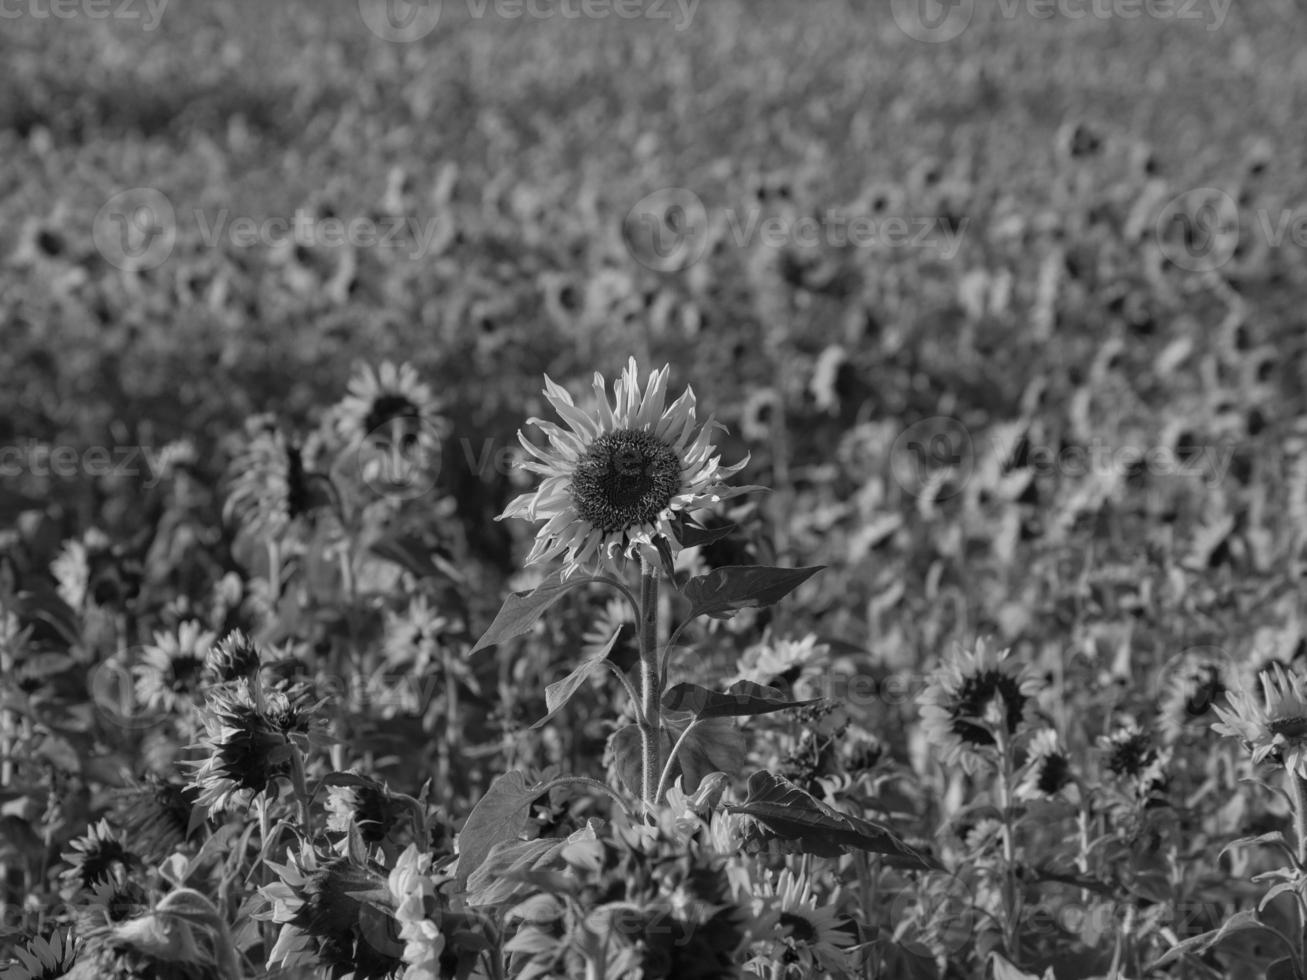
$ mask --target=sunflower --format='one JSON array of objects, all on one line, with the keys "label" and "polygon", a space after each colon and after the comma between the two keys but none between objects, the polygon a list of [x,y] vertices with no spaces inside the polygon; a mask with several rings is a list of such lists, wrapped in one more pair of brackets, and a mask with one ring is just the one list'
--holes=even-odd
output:
[{"label": "sunflower", "polygon": [[407,812],[406,806],[389,791],[386,786],[368,777],[351,773],[357,780],[347,784],[329,786],[326,807],[328,814],[328,830],[347,834],[352,826],[357,827],[364,841],[370,844],[380,843]]},{"label": "sunflower", "polygon": [[1029,756],[1015,794],[1018,799],[1025,800],[1054,799],[1074,782],[1069,757],[1061,744],[1057,733],[1051,729],[1042,729],[1031,739]]},{"label": "sunflower", "polygon": [[973,652],[959,648],[930,676],[928,686],[918,698],[924,732],[928,740],[941,750],[946,764],[960,760],[966,772],[974,772],[980,759],[980,751],[996,746],[995,732],[999,725],[1008,737],[1015,736],[1033,713],[1035,696],[1039,687],[1037,679],[1017,661],[1009,658],[1010,650],[995,652],[981,639]]},{"label": "sunflower", "polygon": [[381,980],[392,977],[404,964],[402,955],[407,945],[400,940],[398,923],[385,911],[359,897],[390,893],[385,874],[370,863],[365,865],[347,856],[321,856],[307,843],[291,854],[285,866],[267,862],[281,880],[259,889],[272,908],[259,915],[281,925],[278,938],[268,957],[267,967],[316,966],[334,980]]},{"label": "sunflower", "polygon": [[745,491],[724,487],[722,480],[740,470],[748,460],[724,467],[710,439],[717,424],[712,421],[696,426],[696,397],[689,387],[670,407],[665,405],[670,367],[651,373],[642,393],[635,358],[631,358],[620,380],[614,383],[614,404],[609,404],[604,378],[596,373],[593,384],[597,405],[588,413],[576,407],[570,394],[546,376],[545,396],[568,428],[540,419],[529,419],[548,439],[548,448],[537,448],[519,430],[519,440],[530,457],[520,467],[544,477],[536,490],[516,497],[499,517],[547,522],[537,533],[527,565],[563,556],[565,577],[600,560],[612,561],[618,555],[655,562],[658,543],[664,543],[673,553],[678,549],[672,522],[676,516]]},{"label": "sunflower", "polygon": [[261,668],[261,657],[259,649],[242,630],[234,630],[210,648],[206,656],[204,671],[207,679],[215,683],[231,683],[242,679],[250,680]]},{"label": "sunflower", "polygon": [[403,612],[386,611],[384,631],[383,650],[388,666],[403,669],[417,675],[424,673],[431,665],[442,660],[440,653],[441,639],[449,623],[430,603],[425,596],[416,596]]},{"label": "sunflower", "polygon": [[201,763],[189,763],[197,768],[190,785],[201,790],[196,804],[209,813],[226,808],[233,798],[250,799],[264,792],[276,797],[281,781],[292,778],[294,754],[305,751],[315,739],[317,725],[312,710],[298,699],[281,692],[266,692],[260,704],[256,704],[247,686],[243,684],[213,691],[202,714],[207,733],[201,745],[209,754]]},{"label": "sunflower", "polygon": [[50,938],[35,937],[13,951],[15,961],[0,972],[0,980],[59,980],[70,973],[78,957],[79,945],[71,930],[56,931]]},{"label": "sunflower", "polygon": [[1107,769],[1114,775],[1132,783],[1140,795],[1146,797],[1163,790],[1167,782],[1165,770],[1170,760],[1170,749],[1155,747],[1152,737],[1135,723],[1129,723],[1100,738],[1099,743]]},{"label": "sunflower", "polygon": [[197,788],[151,775],[142,783],[116,792],[114,818],[146,860],[156,864],[174,852],[195,832],[200,821],[200,812],[196,808],[199,792]]},{"label": "sunflower", "polygon": [[192,704],[203,679],[207,657],[215,639],[215,634],[204,629],[201,623],[190,619],[179,624],[174,632],[155,632],[153,644],[146,646],[140,662],[133,669],[137,701],[152,710],[170,713],[182,706]]},{"label": "sunflower", "polygon": [[279,539],[309,520],[325,499],[317,490],[317,484],[307,465],[302,446],[288,439],[268,416],[257,416],[246,422],[248,441],[233,461],[228,471],[229,488],[223,511],[224,520],[236,519],[246,531],[258,538]]},{"label": "sunflower", "polygon": [[1227,706],[1215,705],[1214,710],[1220,720],[1211,727],[1220,734],[1241,739],[1251,752],[1253,764],[1259,764],[1270,756],[1301,778],[1307,778],[1307,685],[1300,676],[1288,672],[1283,665],[1276,663],[1268,670],[1263,670],[1259,676],[1262,689],[1262,697],[1242,688],[1227,694]]},{"label": "sunflower", "polygon": [[1177,665],[1166,671],[1167,681],[1159,702],[1159,727],[1164,741],[1169,744],[1178,740],[1189,726],[1210,719],[1213,710],[1237,684],[1238,671],[1226,656],[1214,652],[1200,651],[1186,654]]},{"label": "sunflower", "polygon": [[102,820],[88,828],[87,833],[71,842],[70,849],[61,856],[71,866],[62,873],[68,895],[93,890],[105,883],[123,882],[132,869],[141,866],[141,859],[127,848],[125,833],[111,828],[107,821]]},{"label": "sunflower", "polygon": [[406,362],[398,365],[386,361],[376,369],[366,364],[358,364],[348,384],[349,393],[334,409],[335,428],[348,447],[359,452],[360,476],[372,486],[380,481],[402,485],[412,483],[417,472],[429,469],[439,455],[446,425],[428,386],[420,381],[416,369]]},{"label": "sunflower", "polygon": [[855,944],[856,938],[850,923],[839,912],[834,902],[818,906],[811,881],[808,876],[784,869],[772,880],[767,877],[756,883],[754,894],[754,914],[760,921],[775,921],[774,942],[779,942],[783,948],[783,961],[798,966],[807,977],[827,970],[837,976],[846,975],[850,965],[846,950]]},{"label": "sunflower", "polygon": [[809,634],[800,640],[764,638],[763,642],[747,648],[739,660],[736,681],[743,680],[766,686],[775,687],[799,697],[818,697],[821,693],[818,689],[821,674],[830,663],[830,650],[827,644],[818,643],[816,634]]},{"label": "sunflower", "polygon": [[242,974],[235,953],[235,943],[225,922],[210,901],[192,889],[181,888],[166,895],[151,906],[136,905],[127,915],[111,917],[89,926],[76,968],[68,980],[240,980]]}]

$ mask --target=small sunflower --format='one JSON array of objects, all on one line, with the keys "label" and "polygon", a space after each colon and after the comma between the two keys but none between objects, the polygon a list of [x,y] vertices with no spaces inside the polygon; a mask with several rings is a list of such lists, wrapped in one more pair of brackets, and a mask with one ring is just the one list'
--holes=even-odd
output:
[{"label": "small sunflower", "polygon": [[960,760],[965,771],[974,772],[980,759],[979,751],[995,746],[995,726],[1002,726],[1008,737],[1015,736],[1032,715],[1039,686],[1037,679],[1017,661],[1009,657],[1009,650],[995,652],[982,639],[973,652],[960,648],[931,675],[926,689],[918,698],[924,733],[930,742],[942,751],[946,764]]},{"label": "small sunflower", "polygon": [[298,853],[292,852],[286,865],[269,864],[281,880],[260,889],[272,909],[261,915],[282,926],[266,966],[316,966],[334,980],[390,980],[404,965],[405,942],[400,940],[398,924],[388,913],[358,896],[388,894],[389,883],[383,871],[370,863],[365,865],[347,856],[320,856],[309,844],[302,844]]},{"label": "small sunflower", "polygon": [[1154,745],[1152,737],[1135,723],[1122,725],[1110,734],[1099,738],[1099,745],[1107,769],[1114,775],[1131,782],[1142,796],[1148,796],[1164,789],[1167,782],[1166,767],[1170,760],[1170,750]]},{"label": "small sunflower", "polygon": [[383,841],[407,811],[407,807],[389,791],[386,786],[368,777],[350,773],[357,778],[349,784],[329,786],[326,806],[328,817],[328,829],[334,832],[347,833],[352,826],[357,826],[365,843],[373,844]]},{"label": "small sunflower", "polygon": [[127,847],[125,833],[110,827],[107,821],[101,820],[89,828],[87,833],[71,842],[70,849],[61,856],[71,866],[61,874],[68,894],[93,891],[102,884],[123,882],[133,869],[141,865],[141,859]]},{"label": "small sunflower", "polygon": [[773,880],[766,878],[758,882],[754,894],[754,915],[760,919],[771,918],[775,923],[775,941],[784,946],[784,960],[798,965],[811,976],[824,970],[843,976],[850,966],[846,950],[855,944],[856,938],[851,924],[839,913],[835,903],[818,905],[811,880],[805,875],[784,869]]},{"label": "small sunflower", "polygon": [[610,405],[604,378],[596,373],[593,383],[596,405],[588,412],[577,408],[570,394],[546,376],[545,396],[568,427],[539,419],[528,420],[548,438],[548,448],[537,448],[519,431],[519,440],[531,458],[520,467],[543,477],[537,489],[514,499],[499,517],[543,522],[525,563],[530,564],[563,557],[563,576],[621,556],[655,562],[660,540],[674,553],[677,549],[672,520],[677,514],[715,503],[744,491],[725,487],[722,481],[742,468],[748,460],[725,467],[710,440],[717,423],[697,424],[695,395],[689,387],[671,406],[666,405],[669,366],[651,373],[642,393],[635,358],[631,358],[620,380],[614,383],[614,402]]},{"label": "small sunflower", "polygon": [[153,643],[146,647],[140,662],[133,667],[137,701],[153,710],[171,713],[182,706],[193,704],[204,676],[206,659],[215,639],[215,634],[205,629],[201,623],[191,620],[180,623],[174,632],[155,632]]},{"label": "small sunflower", "polygon": [[259,649],[242,630],[234,630],[216,644],[210,647],[205,660],[205,675],[213,683],[231,683],[240,680],[250,680],[260,669],[262,660]]},{"label": "small sunflower", "polygon": [[1174,743],[1192,724],[1210,721],[1213,710],[1236,685],[1237,674],[1233,664],[1225,656],[1210,652],[1187,653],[1174,668],[1167,671],[1168,679],[1159,703],[1159,728],[1166,743]]},{"label": "small sunflower", "polygon": [[1262,691],[1261,698],[1246,689],[1240,689],[1227,694],[1227,706],[1215,705],[1214,710],[1220,720],[1211,727],[1220,734],[1241,739],[1251,752],[1253,764],[1259,764],[1271,756],[1301,778],[1307,778],[1307,685],[1301,677],[1286,670],[1283,665],[1277,663],[1259,674]]},{"label": "small sunflower", "polygon": [[365,482],[372,484],[380,480],[410,482],[418,469],[424,469],[438,457],[446,425],[428,386],[420,381],[416,369],[408,363],[397,365],[387,361],[375,369],[367,364],[358,364],[348,384],[349,393],[335,408],[335,427],[346,445],[360,453],[360,473]]},{"label": "small sunflower", "polygon": [[1015,792],[1016,797],[1023,800],[1054,799],[1074,782],[1070,760],[1056,732],[1051,729],[1042,729],[1032,738],[1029,749],[1029,757]]},{"label": "small sunflower", "polygon": [[441,662],[440,648],[443,635],[449,623],[430,603],[426,597],[419,595],[411,600],[404,612],[386,611],[383,650],[388,666],[422,674],[434,663]]},{"label": "small sunflower", "polygon": [[821,695],[817,683],[822,672],[830,665],[830,646],[817,642],[816,634],[810,634],[799,640],[764,638],[763,642],[747,648],[739,660],[736,681],[742,680],[791,692],[797,697],[817,697]]},{"label": "small sunflower", "polygon": [[251,799],[263,792],[276,797],[282,781],[292,777],[294,754],[305,752],[314,739],[317,727],[312,708],[282,692],[266,692],[260,704],[256,704],[246,685],[213,690],[203,712],[206,734],[201,746],[210,753],[203,762],[190,764],[197,768],[190,785],[201,790],[196,804],[210,813],[225,809],[234,798]]},{"label": "small sunflower", "polygon": [[224,520],[235,520],[248,532],[257,538],[279,539],[309,519],[326,499],[317,490],[317,482],[310,472],[302,446],[291,440],[266,416],[256,416],[246,423],[248,441],[233,461],[228,471],[228,492],[223,510]]},{"label": "small sunflower", "polygon": [[48,938],[35,937],[13,951],[14,961],[0,972],[0,980],[59,980],[71,972],[77,960],[80,946],[72,931],[67,929],[56,932]]},{"label": "small sunflower", "polygon": [[115,795],[115,820],[122,828],[145,860],[157,863],[176,851],[195,831],[200,816],[196,808],[199,792],[197,788],[150,775],[144,783],[119,791]]}]

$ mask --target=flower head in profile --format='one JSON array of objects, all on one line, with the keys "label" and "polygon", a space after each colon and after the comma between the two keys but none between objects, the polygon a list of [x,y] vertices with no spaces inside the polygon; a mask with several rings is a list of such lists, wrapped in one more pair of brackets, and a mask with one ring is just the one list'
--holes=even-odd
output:
[{"label": "flower head in profile", "polygon": [[86,834],[72,842],[69,850],[61,856],[70,866],[62,875],[69,894],[84,891],[92,891],[101,884],[122,882],[133,868],[141,866],[140,858],[128,849],[124,834],[111,828],[104,819],[89,828]]},{"label": "flower head in profile", "polygon": [[1211,727],[1220,734],[1241,739],[1250,751],[1254,765],[1270,757],[1282,762],[1286,768],[1300,777],[1307,778],[1307,685],[1301,677],[1286,670],[1283,665],[1278,663],[1260,673],[1261,697],[1243,688],[1227,694],[1227,706],[1215,705],[1214,710],[1220,720]]},{"label": "flower head in profile", "polygon": [[357,827],[363,840],[370,844],[380,843],[385,838],[406,813],[406,806],[389,791],[386,786],[369,777],[351,772],[352,780],[329,786],[326,806],[328,817],[328,829],[334,832],[347,833],[351,827]]},{"label": "flower head in profile", "polygon": [[388,877],[387,885],[395,910],[394,917],[399,926],[399,937],[404,943],[402,956],[404,967],[400,980],[440,980],[444,975],[440,961],[445,949],[445,938],[440,929],[436,885],[431,875],[432,856],[419,851],[416,845],[408,845]]},{"label": "flower head in profile", "polygon": [[232,683],[243,679],[249,680],[259,671],[262,661],[259,649],[243,630],[234,630],[216,644],[211,646],[205,659],[205,674],[207,679],[215,683]]},{"label": "flower head in profile", "polygon": [[974,772],[981,757],[981,751],[996,745],[995,731],[1000,731],[1008,737],[1015,736],[1032,715],[1039,686],[1037,679],[1019,662],[1009,657],[1010,650],[994,651],[982,639],[973,652],[958,648],[931,676],[928,688],[918,697],[924,732],[931,743],[941,750],[946,764],[959,760],[967,772]]},{"label": "flower head in profile", "polygon": [[715,422],[697,423],[695,394],[689,388],[670,406],[666,404],[669,367],[651,373],[642,391],[635,359],[631,358],[609,401],[604,378],[596,373],[593,383],[596,405],[587,412],[577,407],[567,391],[546,377],[545,395],[566,426],[539,419],[529,420],[547,437],[548,447],[536,447],[519,431],[519,439],[530,457],[521,467],[543,477],[537,489],[514,499],[499,517],[543,521],[527,559],[527,564],[563,558],[563,575],[623,556],[656,562],[658,541],[677,551],[672,521],[679,515],[743,492],[722,483],[748,461],[725,467],[711,440]]},{"label": "flower head in profile", "polygon": [[176,850],[195,833],[201,820],[195,805],[199,795],[196,787],[150,775],[142,782],[117,791],[114,795],[115,804],[114,817],[116,823],[123,828],[133,845],[146,860],[157,864]]},{"label": "flower head in profile", "polygon": [[256,416],[246,423],[247,441],[233,461],[228,472],[229,490],[224,506],[224,520],[237,520],[253,536],[279,539],[311,517],[327,501],[322,489],[323,479],[310,472],[303,447],[297,442],[288,438],[269,416]]}]

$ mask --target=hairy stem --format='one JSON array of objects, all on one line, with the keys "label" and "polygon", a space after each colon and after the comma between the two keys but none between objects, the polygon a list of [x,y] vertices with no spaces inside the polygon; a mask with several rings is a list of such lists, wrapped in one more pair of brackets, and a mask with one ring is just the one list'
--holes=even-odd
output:
[{"label": "hairy stem", "polygon": [[642,799],[650,808],[656,804],[661,767],[660,751],[661,723],[661,681],[657,643],[657,627],[659,587],[655,569],[648,565],[642,568],[639,602],[639,638],[642,715],[639,723],[642,749]]}]

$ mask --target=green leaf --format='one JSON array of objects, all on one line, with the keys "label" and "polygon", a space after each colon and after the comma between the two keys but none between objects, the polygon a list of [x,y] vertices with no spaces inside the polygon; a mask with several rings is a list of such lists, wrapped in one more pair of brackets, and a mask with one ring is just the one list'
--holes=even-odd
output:
[{"label": "green leaf", "polygon": [[568,589],[594,581],[593,577],[586,577],[563,580],[559,573],[555,573],[533,590],[513,593],[509,595],[491,625],[469,652],[470,656],[488,647],[497,645],[528,632],[547,609],[560,600]]},{"label": "green leaf", "polygon": [[[703,779],[715,771],[736,772],[745,764],[747,754],[744,738],[730,718],[715,718],[694,723],[694,729],[681,741],[681,736],[687,726],[665,722],[660,732],[660,760],[664,767],[675,744],[680,741],[676,760],[672,767],[668,785],[674,784],[679,775],[685,792],[693,794]],[[628,725],[614,733],[609,742],[611,766],[629,793],[637,796],[641,794],[642,750],[639,729],[634,725]]]},{"label": "green leaf", "polygon": [[1190,938],[1174,946],[1149,967],[1150,971],[1176,961],[1186,955],[1199,955],[1236,932],[1250,930],[1265,930],[1256,913],[1250,910],[1243,910],[1235,914],[1219,928]]},{"label": "green leaf", "polygon": [[550,684],[546,687],[545,696],[548,713],[531,726],[532,730],[538,729],[550,721],[560,711],[576,692],[584,681],[603,665],[616,642],[622,634],[620,630],[615,631],[602,650],[586,659],[562,680]]},{"label": "green leaf", "polygon": [[780,690],[746,681],[739,681],[729,686],[726,692],[718,692],[690,683],[677,684],[664,693],[663,706],[672,711],[688,711],[700,718],[751,716],[814,704],[821,699],[795,700],[786,699]]},{"label": "green leaf", "polygon": [[744,803],[727,807],[727,811],[753,817],[764,829],[763,840],[778,839],[795,843],[801,852],[835,858],[853,848],[885,855],[889,864],[921,870],[943,870],[938,862],[908,846],[891,831],[877,823],[843,813],[823,803],[785,778],[766,771],[753,773],[748,782],[748,795]]},{"label": "green leaf", "polygon": [[437,553],[433,552],[414,536],[391,534],[371,543],[369,551],[378,557],[395,563],[420,579],[443,577],[459,583],[463,580],[456,567]]},{"label": "green leaf", "polygon": [[1301,975],[1295,966],[1292,957],[1286,957],[1273,962],[1267,967],[1266,980],[1301,980]]},{"label": "green leaf", "polygon": [[780,600],[825,566],[813,566],[801,568],[784,568],[760,566],[726,566],[696,577],[686,583],[682,593],[691,601],[691,617],[705,614],[718,618],[727,618],[742,609],[770,605]]},{"label": "green leaf", "polygon": [[480,866],[497,843],[519,839],[526,826],[532,803],[545,792],[545,783],[528,785],[524,774],[517,770],[512,770],[496,778],[470,813],[458,837],[459,855],[455,874],[462,883]]},{"label": "green leaf", "polygon": [[680,511],[672,523],[672,532],[681,547],[686,548],[709,545],[728,536],[737,529],[738,525],[732,522],[728,522],[721,526],[713,528],[706,527],[683,516]]}]

